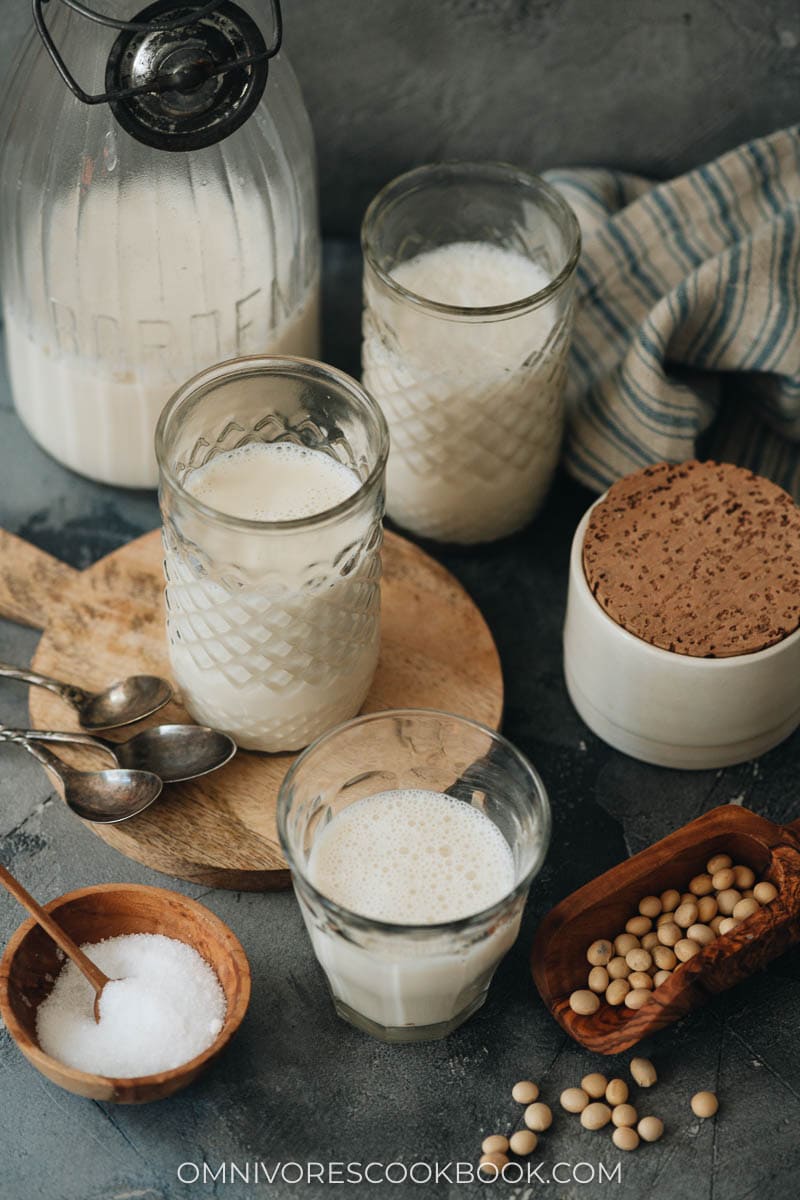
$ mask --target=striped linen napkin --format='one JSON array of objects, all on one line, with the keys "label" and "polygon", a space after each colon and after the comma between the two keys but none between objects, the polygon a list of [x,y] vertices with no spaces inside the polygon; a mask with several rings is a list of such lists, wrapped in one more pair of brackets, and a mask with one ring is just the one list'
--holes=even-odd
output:
[{"label": "striped linen napkin", "polygon": [[743,145],[715,161],[663,184],[605,169],[552,170],[546,175],[574,208],[583,231],[583,251],[577,274],[577,309],[567,388],[569,421],[565,453],[566,468],[586,486],[601,492],[615,479],[650,462],[708,456],[739,463],[769,477],[800,499],[800,126]]}]

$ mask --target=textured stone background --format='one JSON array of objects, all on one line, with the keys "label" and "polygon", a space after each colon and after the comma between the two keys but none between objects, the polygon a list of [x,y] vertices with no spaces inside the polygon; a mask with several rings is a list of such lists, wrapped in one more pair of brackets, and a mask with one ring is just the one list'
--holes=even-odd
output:
[{"label": "textured stone background", "polygon": [[[0,856],[42,900],[93,882],[128,880],[171,886],[201,898],[237,931],[251,960],[255,985],[252,1007],[236,1041],[214,1071],[187,1093],[157,1106],[121,1108],[82,1101],[48,1084],[28,1066],[0,1028],[0,1200],[180,1200],[184,1197],[326,1197],[337,1192],[323,1187],[181,1186],[175,1175],[180,1162],[351,1160],[474,1159],[481,1136],[518,1119],[509,1088],[518,1077],[536,1077],[550,1103],[589,1069],[623,1073],[628,1059],[604,1061],[571,1044],[545,1012],[528,976],[527,954],[536,924],[554,903],[591,877],[718,803],[743,803],[780,822],[796,819],[800,734],[760,761],[719,772],[677,773],[644,766],[615,753],[589,734],[570,705],[562,680],[560,650],[569,540],[589,496],[562,480],[540,518],[518,537],[478,552],[436,552],[479,602],[499,644],[507,688],[506,733],[537,763],[550,793],[554,815],[553,848],[532,892],[519,942],[500,969],[485,1009],[443,1044],[390,1048],[371,1041],[335,1020],[292,895],[242,895],[174,883],[120,857],[69,816],[38,766],[16,748],[0,748]],[[611,162],[665,174],[798,116],[800,23],[799,0],[685,0],[493,0],[286,0],[288,40],[312,109],[320,145],[324,211],[328,233],[351,234],[371,193],[397,169],[440,155],[500,155],[540,167],[560,162]],[[642,1048],[657,1063],[661,1083],[641,1104],[666,1119],[664,1141],[624,1158],[621,1185],[347,1189],[352,1197],[436,1195],[456,1200],[492,1195],[515,1198],[658,1200],[795,1200],[800,1166],[800,952],[795,952]],[[24,433],[13,411],[0,360],[0,523],[79,567],[158,523],[153,495],[110,490],[77,478],[47,458]],[[326,245],[326,358],[357,373],[360,267],[357,248],[342,235]],[[606,1134],[582,1133],[574,1118],[559,1113],[538,1154],[548,1171],[559,1161],[612,1165],[621,1159]],[[28,13],[26,0],[0,0],[0,73]],[[25,664],[35,648],[36,634],[0,621],[0,658]],[[719,1120],[700,1124],[689,1113],[688,1097],[700,1087],[716,1087],[723,1101]],[[6,683],[0,689],[0,723],[26,721],[25,690]],[[22,919],[14,902],[0,894],[0,946]]]}]

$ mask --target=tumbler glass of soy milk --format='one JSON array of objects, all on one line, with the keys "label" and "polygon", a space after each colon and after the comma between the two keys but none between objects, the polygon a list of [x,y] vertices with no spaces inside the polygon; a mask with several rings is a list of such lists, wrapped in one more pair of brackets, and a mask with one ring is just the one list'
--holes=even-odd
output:
[{"label": "tumbler glass of soy milk", "polygon": [[286,357],[249,357],[217,364],[193,378],[173,396],[160,417],[156,437],[164,543],[168,640],[173,671],[187,710],[200,722],[228,732],[244,748],[266,751],[295,750],[359,711],[370,686],[378,658],[380,613],[380,555],[388,433],[380,408],[353,379],[333,368],[308,360]]},{"label": "tumbler glass of soy milk", "polygon": [[495,969],[516,938],[529,886],[544,861],[550,838],[550,808],[542,781],[527,759],[500,735],[469,719],[433,710],[389,710],[355,719],[322,736],[299,757],[286,776],[279,795],[278,828],[300,907],[317,958],[325,973],[338,1015],[381,1040],[400,1043],[446,1037],[483,1004]]},{"label": "tumbler glass of soy milk", "polygon": [[364,263],[363,381],[386,413],[393,443],[387,473],[387,513],[417,535],[463,544],[492,541],[520,529],[539,510],[555,472],[563,434],[563,396],[573,308],[573,279],[581,248],[576,216],[558,192],[538,177],[506,164],[445,163],[418,168],[395,179],[372,201],[361,228]]}]

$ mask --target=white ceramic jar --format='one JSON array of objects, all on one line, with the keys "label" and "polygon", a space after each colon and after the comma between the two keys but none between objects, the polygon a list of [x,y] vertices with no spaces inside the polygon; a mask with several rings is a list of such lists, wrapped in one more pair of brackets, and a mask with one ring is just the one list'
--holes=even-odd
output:
[{"label": "white ceramic jar", "polygon": [[564,640],[564,668],[567,687],[575,708],[592,731],[616,749],[648,763],[681,769],[714,769],[745,761],[768,751],[787,737],[800,723],[800,629],[763,651],[724,658],[698,658],[661,649],[631,634],[608,615],[593,596],[584,572],[583,547],[593,505],[578,524],[572,543]]}]

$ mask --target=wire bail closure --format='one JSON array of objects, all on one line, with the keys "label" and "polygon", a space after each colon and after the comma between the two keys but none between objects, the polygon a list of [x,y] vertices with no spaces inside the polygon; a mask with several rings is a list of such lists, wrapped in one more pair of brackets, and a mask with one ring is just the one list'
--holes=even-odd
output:
[{"label": "wire bail closure", "polygon": [[60,0],[65,6],[87,20],[120,32],[109,53],[106,70],[106,91],[92,94],[82,88],[70,71],[52,37],[44,17],[44,7],[53,0],[32,0],[34,23],[48,53],[66,86],[80,102],[88,105],[109,104],[118,122],[136,139],[159,149],[186,150],[216,144],[244,122],[257,105],[266,85],[269,60],[279,54],[283,33],[280,0],[270,0],[273,17],[272,44],[267,46],[256,22],[231,0],[198,3],[191,0],[157,0],[131,20],[122,20],[100,13],[77,0]]}]

